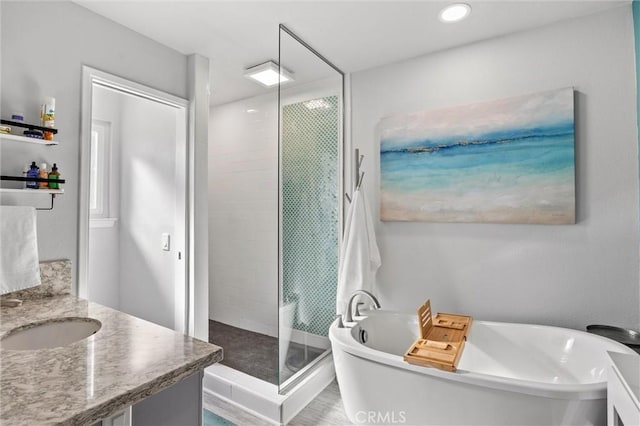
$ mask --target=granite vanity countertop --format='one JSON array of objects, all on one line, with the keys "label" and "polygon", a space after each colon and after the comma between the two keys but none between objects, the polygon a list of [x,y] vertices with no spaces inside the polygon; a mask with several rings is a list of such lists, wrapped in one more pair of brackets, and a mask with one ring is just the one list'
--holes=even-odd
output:
[{"label": "granite vanity countertop", "polygon": [[20,307],[0,309],[0,336],[17,327],[31,323],[63,317],[90,317],[102,322],[102,328],[93,336],[62,347],[37,350],[7,350],[0,348],[0,424],[12,425],[91,424],[164,389],[222,359],[222,348],[118,311],[69,295],[63,295],[25,301]]}]

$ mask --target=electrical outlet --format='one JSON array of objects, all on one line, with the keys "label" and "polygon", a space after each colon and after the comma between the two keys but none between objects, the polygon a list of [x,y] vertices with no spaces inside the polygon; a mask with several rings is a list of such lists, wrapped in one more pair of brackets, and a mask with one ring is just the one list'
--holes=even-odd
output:
[{"label": "electrical outlet", "polygon": [[161,247],[163,251],[170,251],[170,234],[168,233],[163,233],[161,239]]}]

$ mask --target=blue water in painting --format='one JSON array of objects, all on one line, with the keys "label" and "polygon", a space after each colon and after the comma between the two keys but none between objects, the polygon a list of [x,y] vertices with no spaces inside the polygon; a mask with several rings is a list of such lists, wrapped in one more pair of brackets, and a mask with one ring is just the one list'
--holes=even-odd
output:
[{"label": "blue water in painting", "polygon": [[572,181],[574,174],[574,138],[573,121],[551,126],[495,132],[464,139],[451,137],[438,140],[417,140],[399,143],[393,140],[383,140],[381,144],[381,184],[383,190],[398,193],[424,192],[430,190],[445,190],[451,193],[486,189],[489,183],[493,189],[503,188],[508,190],[518,186],[534,184],[538,181],[562,183]]}]

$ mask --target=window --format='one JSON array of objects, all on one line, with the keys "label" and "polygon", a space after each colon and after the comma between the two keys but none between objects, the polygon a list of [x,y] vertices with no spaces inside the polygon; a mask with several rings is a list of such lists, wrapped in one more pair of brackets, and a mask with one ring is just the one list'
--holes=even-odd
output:
[{"label": "window", "polygon": [[90,218],[109,218],[109,173],[111,145],[110,135],[111,123],[100,120],[93,120],[92,125],[90,153],[91,151],[90,178]]}]

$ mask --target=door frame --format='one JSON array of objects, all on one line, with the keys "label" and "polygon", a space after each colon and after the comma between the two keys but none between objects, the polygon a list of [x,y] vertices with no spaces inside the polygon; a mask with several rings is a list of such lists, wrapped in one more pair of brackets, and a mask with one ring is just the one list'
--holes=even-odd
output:
[{"label": "door frame", "polygon": [[189,291],[190,287],[188,270],[189,260],[190,235],[189,226],[193,213],[190,208],[189,199],[191,193],[193,180],[189,178],[190,174],[189,163],[189,153],[193,151],[193,140],[189,136],[189,101],[173,95],[91,67],[82,65],[82,89],[80,147],[79,194],[78,246],[77,284],[76,293],[79,297],[88,299],[89,225],[90,216],[89,211],[90,143],[92,124],[93,85],[105,87],[122,93],[139,97],[173,107],[177,109],[176,122],[176,158],[176,189],[177,209],[175,229],[183,232],[172,237],[171,245],[176,256],[174,327],[176,331],[186,334],[189,329]]}]

